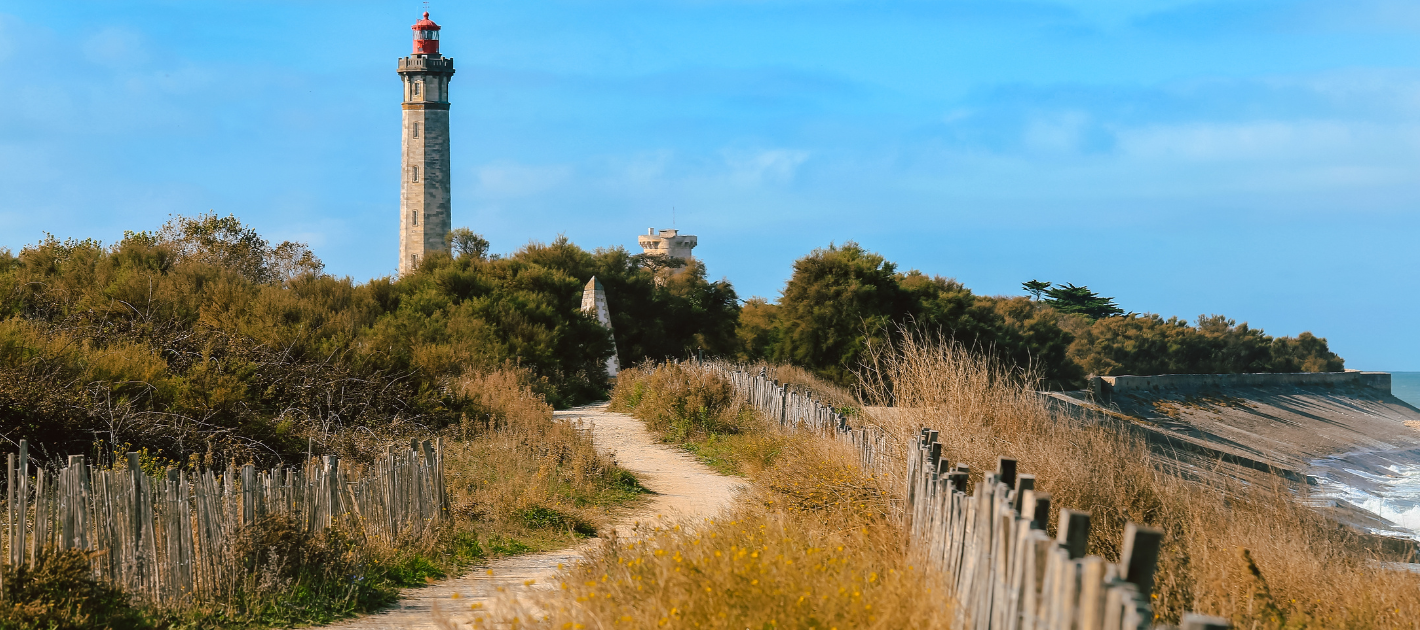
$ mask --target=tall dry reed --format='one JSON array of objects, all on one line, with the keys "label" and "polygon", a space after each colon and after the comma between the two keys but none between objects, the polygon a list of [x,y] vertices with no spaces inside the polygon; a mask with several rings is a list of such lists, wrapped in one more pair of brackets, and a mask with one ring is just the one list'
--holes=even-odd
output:
[{"label": "tall dry reed", "polygon": [[998,455],[1016,458],[1022,472],[1037,475],[1037,487],[1053,494],[1054,506],[1092,512],[1090,552],[1115,560],[1125,522],[1132,521],[1164,528],[1167,537],[1160,561],[1155,608],[1162,621],[1176,622],[1182,612],[1193,610],[1230,617],[1241,628],[1353,627],[1358,628],[1413,627],[1420,616],[1420,575],[1381,568],[1374,561],[1389,559],[1354,531],[1336,525],[1305,505],[1305,488],[1288,485],[1279,479],[1250,477],[1219,464],[1191,471],[1167,453],[1155,453],[1139,440],[1101,426],[1082,426],[1051,414],[1036,393],[1033,374],[1012,368],[944,339],[906,333],[897,346],[876,349],[860,377],[864,398],[875,405],[870,414],[906,442],[923,425],[940,431],[946,460],[968,464],[979,480],[980,471],[993,469]]}]

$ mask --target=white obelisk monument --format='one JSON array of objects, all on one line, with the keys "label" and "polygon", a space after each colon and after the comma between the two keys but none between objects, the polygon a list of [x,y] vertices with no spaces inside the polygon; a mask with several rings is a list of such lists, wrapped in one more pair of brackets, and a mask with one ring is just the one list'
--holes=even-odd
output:
[{"label": "white obelisk monument", "polygon": [[[607,330],[608,335],[612,335],[612,327],[605,291],[601,283],[593,276],[585,286],[582,300],[581,311],[593,315]],[[619,363],[613,336],[613,353],[606,363],[606,370],[609,378],[615,378],[619,371]]]}]

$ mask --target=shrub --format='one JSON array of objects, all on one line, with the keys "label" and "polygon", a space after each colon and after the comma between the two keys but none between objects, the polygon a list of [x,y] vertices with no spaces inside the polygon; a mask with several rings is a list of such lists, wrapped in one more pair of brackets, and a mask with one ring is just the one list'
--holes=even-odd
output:
[{"label": "shrub", "polygon": [[621,249],[586,252],[562,238],[548,245],[534,243],[508,256],[487,255],[476,234],[459,232],[462,256],[432,256],[414,273],[362,283],[324,275],[320,261],[301,243],[272,244],[232,216],[175,217],[158,231],[133,233],[109,247],[92,240],[46,240],[0,258],[0,383],[0,434],[26,437],[43,458],[91,452],[95,443],[132,445],[180,462],[196,455],[252,460],[264,466],[299,459],[313,442],[317,452],[350,458],[364,455],[350,433],[427,434],[480,414],[479,403],[453,387],[463,375],[515,368],[533,375],[526,381],[554,407],[602,398],[608,390],[603,363],[614,348],[602,325],[579,310],[583,285],[594,274],[610,289],[617,345],[624,363],[696,350],[730,351],[738,306],[728,282],[706,282],[703,267],[695,263],[679,274],[659,276]]},{"label": "shrub", "polygon": [[976,295],[958,281],[913,270],[901,272],[893,262],[852,242],[815,250],[797,261],[776,305],[760,297],[748,300],[739,314],[736,358],[742,362],[770,361],[800,366],[841,387],[853,386],[855,375],[873,355],[872,347],[895,343],[901,327],[909,326],[942,336],[1040,377],[1040,385],[1048,390],[1081,388],[1086,375],[1324,371],[1342,371],[1345,362],[1327,348],[1326,340],[1307,333],[1294,337],[1273,337],[1220,315],[1200,316],[1195,326],[1177,318],[1122,313],[1111,298],[1100,297],[1087,288],[1034,281],[1024,284],[1028,290],[1049,295],[1043,302],[1023,297],[990,297]]},{"label": "shrub", "polygon": [[36,565],[9,570],[4,576],[5,596],[0,602],[0,627],[18,630],[76,630],[89,628],[136,629],[153,627],[142,611],[134,606],[123,592],[93,577],[89,554],[75,550],[44,554]]},{"label": "shrub", "polygon": [[1343,371],[1344,361],[1328,349],[1326,340],[1305,332],[1297,337],[1270,337],[1261,330],[1219,315],[1200,316],[1194,326],[1178,318],[1165,319],[1155,314],[1132,315],[1102,318],[1089,323],[1081,319],[1067,320],[1067,326],[1075,336],[1068,350],[1070,358],[1092,374],[1105,375],[1131,374],[1135,375],[1284,372],[1310,371],[1314,372]]},{"label": "shrub", "polygon": [[702,370],[689,369],[673,364],[624,370],[618,376],[618,383],[612,394],[610,409],[614,411],[627,411],[646,421],[652,430],[664,434],[670,441],[683,441],[691,437],[713,434],[735,434],[743,432],[754,419],[753,411],[738,397],[731,384]]},{"label": "shrub", "polygon": [[870,357],[872,345],[892,342],[899,327],[910,322],[1037,371],[1055,388],[1081,384],[1084,374],[1065,354],[1073,338],[1060,324],[1060,314],[1049,307],[1023,299],[979,297],[955,280],[914,270],[899,272],[895,264],[851,241],[840,246],[818,249],[794,262],[794,270],[777,305],[760,299],[748,301],[740,316],[740,361],[751,362],[764,360],[804,367],[843,388],[853,384],[855,371]]}]

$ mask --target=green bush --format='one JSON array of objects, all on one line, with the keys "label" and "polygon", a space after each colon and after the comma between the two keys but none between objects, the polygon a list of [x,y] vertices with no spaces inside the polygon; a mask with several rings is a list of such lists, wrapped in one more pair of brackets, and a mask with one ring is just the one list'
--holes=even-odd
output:
[{"label": "green bush", "polygon": [[1270,337],[1262,331],[1219,315],[1200,316],[1194,326],[1178,318],[1164,319],[1156,314],[1130,315],[1087,322],[1079,319],[1067,322],[1076,338],[1069,349],[1070,358],[1090,373],[1102,375],[1132,374],[1136,375],[1287,372],[1334,372],[1344,370],[1344,361],[1328,349],[1326,340],[1305,332],[1297,337]]},{"label": "green bush", "polygon": [[854,385],[858,371],[872,368],[873,349],[890,347],[906,331],[940,336],[999,359],[1040,381],[1039,386],[1052,389],[1081,387],[1087,373],[1103,375],[1136,374],[1340,371],[1345,362],[1327,348],[1326,340],[1307,333],[1294,337],[1273,337],[1220,315],[1200,316],[1196,324],[1151,314],[1125,314],[1112,300],[1081,286],[1032,281],[1022,286],[1042,299],[977,296],[957,281],[912,270],[900,273],[894,263],[852,242],[815,250],[797,262],[777,304],[753,297],[741,309],[737,331],[738,359],[744,362],[768,361],[804,367],[842,387]]},{"label": "green bush", "polygon": [[766,361],[802,366],[842,387],[856,383],[855,373],[870,358],[872,346],[882,347],[897,337],[905,326],[937,333],[1030,367],[1052,387],[1071,386],[1082,382],[1084,373],[1065,356],[1073,337],[1058,324],[1059,313],[1024,298],[993,298],[977,296],[957,281],[913,270],[903,273],[891,262],[851,241],[842,245],[819,249],[798,260],[777,305],[757,298],[744,305],[737,334],[741,344],[740,361]]},{"label": "green bush", "polygon": [[4,577],[5,597],[0,600],[0,628],[19,630],[61,630],[95,628],[110,628],[116,630],[147,628],[153,627],[141,610],[132,605],[126,594],[111,585],[94,579],[88,554],[75,550],[44,554],[37,565],[8,570]]},{"label": "green bush", "polygon": [[703,370],[691,369],[673,363],[621,371],[609,407],[615,411],[629,411],[648,423],[649,427],[676,442],[697,436],[740,433],[754,421],[753,411],[736,394],[731,384]]},{"label": "green bush", "polygon": [[623,364],[696,351],[731,352],[739,306],[728,282],[707,282],[698,262],[675,274],[619,249],[584,251],[562,237],[550,244],[531,244],[508,256],[488,255],[476,234],[460,232],[459,256],[433,255],[414,273],[362,283],[323,274],[322,263],[301,243],[270,244],[234,217],[177,217],[155,232],[129,233],[117,244],[48,238],[15,254],[0,254],[0,383],[0,434],[29,438],[36,451],[50,456],[92,452],[94,443],[129,444],[182,463],[194,455],[255,460],[263,465],[304,455],[311,440],[324,453],[363,457],[357,434],[387,438],[444,427],[478,411],[477,405],[450,385],[464,374],[514,367],[530,374],[532,387],[556,407],[604,398],[609,388],[603,367],[614,346],[602,325],[580,311],[582,287],[595,274],[608,289],[617,347]]}]

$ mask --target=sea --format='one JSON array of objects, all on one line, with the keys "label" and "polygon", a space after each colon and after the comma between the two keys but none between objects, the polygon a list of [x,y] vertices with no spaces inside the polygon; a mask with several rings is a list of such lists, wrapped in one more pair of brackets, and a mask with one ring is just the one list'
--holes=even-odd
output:
[{"label": "sea", "polygon": [[1420,372],[1392,372],[1392,391],[1393,395],[1420,409]]},{"label": "sea", "polygon": [[[1375,514],[1394,525],[1370,527],[1374,532],[1420,539],[1420,450],[1401,451],[1351,454],[1344,457],[1314,461],[1322,499],[1345,502]],[[1413,407],[1420,408],[1420,372],[1392,372],[1392,394]]]}]

